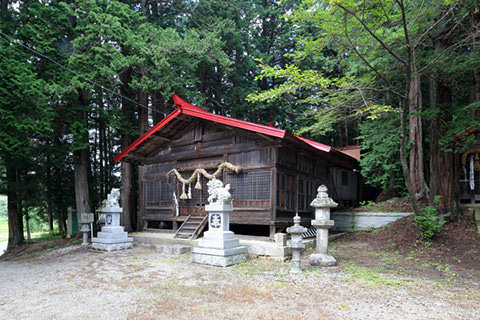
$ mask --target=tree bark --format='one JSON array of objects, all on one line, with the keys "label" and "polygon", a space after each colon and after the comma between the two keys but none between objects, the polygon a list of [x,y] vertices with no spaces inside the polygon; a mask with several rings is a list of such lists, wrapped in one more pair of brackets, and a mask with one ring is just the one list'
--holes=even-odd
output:
[{"label": "tree bark", "polygon": [[123,161],[121,164],[121,205],[123,209],[123,213],[121,221],[127,232],[133,231],[132,225],[133,211],[132,209],[133,205],[133,194],[132,190],[133,174],[133,167],[131,163]]},{"label": "tree bark", "polygon": [[420,213],[417,200],[414,193],[410,178],[410,172],[409,168],[407,150],[406,151],[407,142],[406,125],[408,112],[406,106],[400,100],[400,104],[402,111],[400,117],[401,126],[400,137],[401,137],[400,142],[400,160],[406,188],[409,194],[409,199],[412,205],[414,211],[416,215]]},{"label": "tree bark", "polygon": [[24,242],[23,226],[23,222],[21,209],[18,205],[17,182],[17,178],[18,172],[16,168],[10,164],[8,159],[6,164],[7,186],[7,202],[8,218],[9,236],[8,240],[7,249],[10,249]]},{"label": "tree bark", "polygon": [[47,156],[46,167],[47,182],[46,180],[48,194],[47,195],[47,213],[49,232],[53,231],[53,206],[52,195],[51,195],[53,191],[51,187],[52,180],[51,167],[52,167],[51,156],[49,153]]},{"label": "tree bark", "polygon": [[423,149],[422,119],[420,114],[422,111],[422,97],[420,83],[420,76],[417,74],[415,68],[412,72],[412,78],[410,79],[408,101],[409,99],[409,141],[410,145],[409,164],[409,174],[413,192],[417,198],[417,199],[421,197],[423,193],[425,184],[424,179]]},{"label": "tree bark", "polygon": [[[80,213],[90,213],[90,197],[89,192],[90,192],[88,179],[89,169],[89,150],[88,146],[86,148],[80,149],[74,151],[74,182],[75,196],[77,215],[77,221],[80,221]],[[79,133],[79,137],[73,137],[81,142],[88,142],[88,131],[86,131]],[[79,121],[83,121],[87,124],[88,116],[87,111],[81,111],[78,113],[79,117]],[[81,91],[79,91],[79,102],[80,106],[87,106]],[[63,223],[59,216],[59,226]],[[64,214],[63,209],[61,209],[59,213]]]},{"label": "tree bark", "polygon": [[446,131],[441,127],[441,123],[447,122],[451,119],[450,112],[450,107],[452,103],[452,93],[451,88],[444,85],[440,82],[433,80],[435,84],[432,89],[436,92],[431,98],[435,99],[434,106],[439,109],[439,113],[433,118],[430,133],[430,161],[431,165],[430,186],[430,204],[433,205],[435,196],[440,196],[440,202],[437,209],[442,213],[451,212],[453,213],[456,209],[456,205],[454,195],[454,184],[456,184],[454,165],[454,156],[452,152],[446,152],[442,150],[439,139],[439,133]]},{"label": "tree bark", "polygon": [[31,234],[30,225],[29,221],[30,221],[29,211],[27,207],[25,210],[25,220],[27,235],[27,240],[30,241],[31,241]]},{"label": "tree bark", "polygon": [[[477,46],[480,39],[480,13],[472,14],[471,23],[472,45],[473,51],[474,53]],[[478,101],[480,96],[479,90],[480,84],[480,71],[476,68],[472,68],[472,81],[473,81],[471,93],[471,102]]]},{"label": "tree bark", "polygon": [[88,149],[82,149],[74,151],[74,173],[75,195],[77,215],[77,218],[80,218],[79,213],[86,213],[90,212],[89,196],[88,175]]},{"label": "tree bark", "polygon": [[[121,165],[121,205],[123,210],[121,218],[121,223],[125,228],[127,232],[133,231],[132,225],[132,221],[134,218],[133,194],[132,190],[133,172],[134,170],[132,164],[122,160]],[[124,131],[122,135],[121,144],[123,150],[129,146],[132,140],[130,135],[131,127],[128,126],[134,126],[135,120],[134,109],[130,102],[123,100],[122,109],[125,121],[128,125],[126,127],[122,128]],[[132,96],[132,92],[128,86],[131,81],[131,76],[130,71],[125,71],[122,76],[122,84],[121,91],[124,96]]]}]

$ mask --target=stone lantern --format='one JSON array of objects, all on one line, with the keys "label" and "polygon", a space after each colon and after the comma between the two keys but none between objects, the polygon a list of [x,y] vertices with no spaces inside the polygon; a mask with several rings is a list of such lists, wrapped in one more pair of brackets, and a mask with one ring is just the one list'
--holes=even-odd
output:
[{"label": "stone lantern", "polygon": [[334,225],[334,221],[330,219],[330,208],[336,207],[339,205],[329,197],[327,192],[328,190],[325,185],[320,185],[317,190],[318,193],[316,198],[312,201],[310,205],[315,208],[315,219],[311,223],[312,226],[316,228],[316,252],[309,257],[309,261],[311,265],[329,266],[336,265],[336,259],[328,254],[328,230]]},{"label": "stone lantern", "polygon": [[302,272],[301,265],[301,251],[305,248],[305,244],[303,243],[303,239],[302,234],[308,229],[300,225],[301,218],[299,217],[297,212],[297,215],[293,218],[294,222],[293,226],[287,228],[287,233],[291,234],[291,239],[290,246],[292,249],[292,262],[293,264],[291,272],[294,273],[298,273]]},{"label": "stone lantern", "polygon": [[94,214],[92,213],[81,213],[80,216],[80,220],[79,222],[80,226],[80,230],[83,234],[83,240],[82,245],[84,246],[88,245],[88,233],[93,231],[92,225],[94,220]]}]

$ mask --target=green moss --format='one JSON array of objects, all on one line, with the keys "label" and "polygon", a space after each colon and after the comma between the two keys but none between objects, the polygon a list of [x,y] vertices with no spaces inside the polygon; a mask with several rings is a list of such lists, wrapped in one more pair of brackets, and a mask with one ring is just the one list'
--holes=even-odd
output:
[{"label": "green moss", "polygon": [[353,277],[353,278],[368,282],[369,284],[376,285],[381,285],[398,286],[410,282],[407,280],[393,280],[385,278],[375,271],[369,268],[353,264],[349,264],[344,270]]}]

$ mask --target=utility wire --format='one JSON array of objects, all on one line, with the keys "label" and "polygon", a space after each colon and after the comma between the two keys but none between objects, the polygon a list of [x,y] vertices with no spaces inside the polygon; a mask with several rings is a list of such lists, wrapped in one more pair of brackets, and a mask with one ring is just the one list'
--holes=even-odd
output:
[{"label": "utility wire", "polygon": [[77,72],[65,66],[53,59],[49,57],[26,45],[19,40],[12,37],[0,31],[1,36],[2,35],[11,41],[32,52],[38,56],[45,59],[67,71],[72,73],[87,82],[102,89],[122,98],[136,105],[144,108],[153,112],[161,113],[165,118],[166,114],[158,110],[149,107],[137,102],[136,101],[117,92],[111,89],[107,88],[100,84],[83,76]]}]

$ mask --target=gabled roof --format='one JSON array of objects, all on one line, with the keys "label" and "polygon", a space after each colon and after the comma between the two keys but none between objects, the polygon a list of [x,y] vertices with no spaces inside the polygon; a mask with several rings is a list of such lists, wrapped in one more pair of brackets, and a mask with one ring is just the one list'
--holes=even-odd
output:
[{"label": "gabled roof", "polygon": [[[116,162],[120,161],[123,157],[143,143],[149,137],[176,118],[182,115],[185,115],[202,119],[233,127],[239,128],[277,138],[284,139],[286,138],[295,140],[300,143],[304,144],[326,153],[330,153],[331,152],[345,156],[344,154],[327,145],[323,144],[304,138],[293,135],[285,130],[270,126],[263,125],[214,114],[191,104],[183,100],[175,94],[173,94],[173,99],[177,108],[154,126],[114,158],[115,163]],[[346,157],[351,158],[347,154]]]}]

